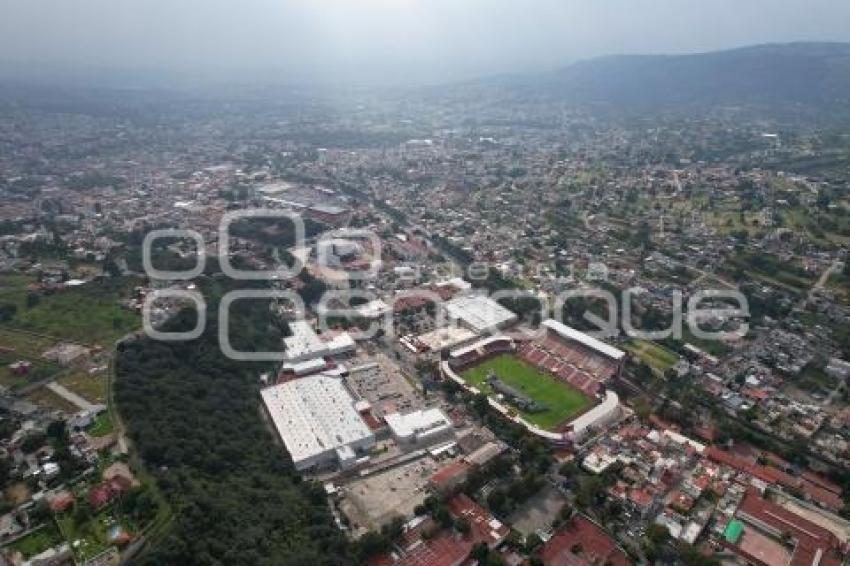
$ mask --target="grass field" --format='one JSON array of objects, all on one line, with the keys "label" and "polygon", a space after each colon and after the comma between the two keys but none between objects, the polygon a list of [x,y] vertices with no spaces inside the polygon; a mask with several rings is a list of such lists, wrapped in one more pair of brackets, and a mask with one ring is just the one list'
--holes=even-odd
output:
[{"label": "grass field", "polygon": [[28,558],[32,556],[40,553],[60,543],[62,538],[54,523],[51,521],[44,527],[16,540],[8,545],[8,548],[14,549],[19,551],[23,554],[24,558]]},{"label": "grass field", "polygon": [[108,411],[99,414],[87,431],[92,437],[100,437],[111,433],[114,429],[112,421]]},{"label": "grass field", "polygon": [[48,335],[55,338],[111,347],[113,341],[141,326],[140,316],[121,307],[119,301],[128,298],[132,289],[138,282],[131,278],[105,279],[51,294],[40,294],[36,305],[27,306],[27,286],[35,281],[33,277],[15,273],[0,275],[0,304],[16,305],[17,309],[11,321],[4,323],[10,327]]},{"label": "grass field", "polygon": [[60,410],[68,414],[73,414],[79,411],[78,407],[56,394],[46,387],[40,387],[25,397],[27,401],[46,408]]},{"label": "grass field", "polygon": [[60,377],[57,381],[66,388],[82,397],[93,404],[107,404],[107,377],[106,372],[102,372],[94,374],[81,370],[74,370]]},{"label": "grass field", "polygon": [[522,417],[540,428],[552,430],[572,416],[590,406],[592,401],[579,390],[544,373],[527,363],[509,354],[502,354],[467,370],[462,375],[463,379],[488,395],[492,392],[486,381],[489,371],[493,370],[498,378],[507,384],[521,391],[530,398],[547,406],[546,412],[528,413],[516,410]]},{"label": "grass field", "polygon": [[79,542],[73,550],[74,554],[78,561],[85,561],[108,549],[108,540],[98,514],[82,523],[77,523],[72,512],[67,512],[56,516],[56,520],[60,531],[66,540]]},{"label": "grass field", "polygon": [[750,254],[744,253],[728,259],[723,268],[731,272],[738,270],[743,273],[749,278],[785,289],[794,294],[800,294],[809,289],[815,282],[817,276],[802,271],[802,266],[798,261],[787,262],[772,254]]},{"label": "grass field", "polygon": [[[0,377],[0,384],[13,390],[25,385],[48,377],[60,371],[59,366],[42,358],[42,353],[55,345],[55,341],[0,327]],[[8,365],[19,360],[28,360],[34,365],[26,375],[18,375],[9,370]]]},{"label": "grass field", "polygon": [[[745,231],[751,237],[757,236],[765,232],[765,228],[761,225],[762,215],[758,212],[746,212],[742,223],[740,210],[722,210],[713,212],[709,216],[708,223],[714,227],[718,234],[725,235],[735,232]],[[737,202],[735,204],[729,206],[737,206]]]},{"label": "grass field", "polygon": [[839,226],[844,220],[841,216],[820,212],[813,214],[803,207],[784,210],[781,214],[785,226],[793,229],[795,233],[804,236],[818,244],[828,246],[832,244],[839,245],[847,245],[850,241],[850,237],[836,232],[831,232],[823,227],[828,226]]},{"label": "grass field", "polygon": [[668,349],[653,342],[636,339],[631,339],[627,345],[627,349],[640,359],[659,373],[662,374],[672,367],[678,361],[679,357],[676,353]]},{"label": "grass field", "polygon": [[826,283],[827,289],[835,294],[836,298],[843,301],[845,305],[850,306],[850,277],[846,276],[839,272],[840,273],[833,273],[828,279]]},{"label": "grass field", "polygon": [[711,340],[698,338],[691,332],[687,325],[684,325],[683,330],[683,342],[692,344],[707,353],[714,356],[721,356],[727,353],[731,350],[730,346],[720,340]]}]

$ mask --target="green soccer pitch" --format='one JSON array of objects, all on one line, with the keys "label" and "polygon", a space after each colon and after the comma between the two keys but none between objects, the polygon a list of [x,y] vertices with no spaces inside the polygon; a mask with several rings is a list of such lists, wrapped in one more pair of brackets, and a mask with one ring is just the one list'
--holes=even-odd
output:
[{"label": "green soccer pitch", "polygon": [[501,381],[520,391],[535,401],[546,406],[547,410],[534,413],[527,413],[508,403],[524,419],[540,428],[553,431],[568,419],[592,405],[593,401],[578,389],[559,380],[510,354],[500,354],[462,372],[461,377],[468,383],[488,395],[494,394],[486,380],[491,369]]}]

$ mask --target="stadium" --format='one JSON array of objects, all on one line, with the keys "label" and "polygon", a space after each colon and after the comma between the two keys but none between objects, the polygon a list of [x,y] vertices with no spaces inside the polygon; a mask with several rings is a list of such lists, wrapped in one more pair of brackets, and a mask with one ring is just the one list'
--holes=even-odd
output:
[{"label": "stadium", "polygon": [[524,426],[531,432],[553,443],[570,444],[581,441],[591,431],[606,425],[620,416],[619,401],[615,393],[605,388],[606,383],[621,372],[625,359],[625,353],[588,335],[554,320],[547,320],[542,323],[543,336],[530,340],[518,340],[505,336],[492,336],[451,352],[441,364],[442,375],[474,394],[483,393],[487,395],[490,406],[507,418]]}]

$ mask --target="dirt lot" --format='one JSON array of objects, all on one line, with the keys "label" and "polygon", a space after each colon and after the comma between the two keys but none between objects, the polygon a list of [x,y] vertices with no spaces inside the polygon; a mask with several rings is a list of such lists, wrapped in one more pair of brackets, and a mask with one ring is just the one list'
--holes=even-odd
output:
[{"label": "dirt lot", "polygon": [[546,531],[550,529],[554,520],[566,502],[565,498],[547,483],[541,490],[510,516],[508,522],[513,525],[516,530],[526,536],[537,531]]},{"label": "dirt lot", "polygon": [[16,505],[23,503],[30,497],[30,491],[26,484],[21,482],[10,485],[6,490],[5,495],[11,504]]},{"label": "dirt lot", "polygon": [[765,535],[753,528],[745,529],[744,533],[738,543],[739,547],[752,556],[757,558],[767,564],[788,564],[790,557],[790,552],[779,542]]},{"label": "dirt lot", "polygon": [[445,462],[437,463],[430,455],[364,478],[358,479],[344,485],[342,489],[345,495],[340,508],[351,521],[352,530],[358,536],[367,530],[379,528],[397,515],[407,517],[412,516],[415,507],[423,501],[427,495],[425,487],[429,478]]}]

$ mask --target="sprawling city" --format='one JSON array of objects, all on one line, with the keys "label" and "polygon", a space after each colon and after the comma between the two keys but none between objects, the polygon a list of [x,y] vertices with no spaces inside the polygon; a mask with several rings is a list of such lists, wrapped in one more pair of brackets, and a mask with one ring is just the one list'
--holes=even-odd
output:
[{"label": "sprawling city", "polygon": [[[367,565],[842,565],[850,560],[850,46],[825,31],[808,42],[761,42],[659,55],[578,58],[578,63],[525,72],[521,66],[432,81],[329,85],[238,80],[212,87],[145,87],[0,72],[0,565],[362,564]],[[825,2],[824,19],[850,16],[844,4]],[[23,22],[29,9],[16,0],[12,21]]]}]

